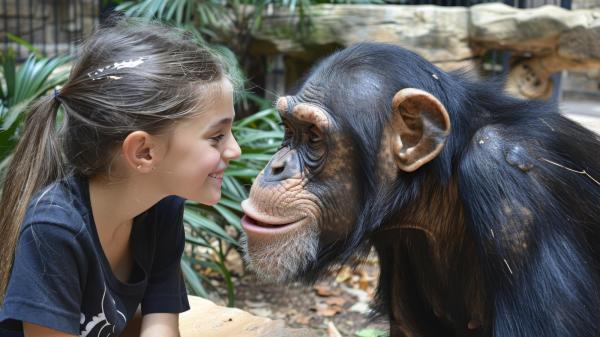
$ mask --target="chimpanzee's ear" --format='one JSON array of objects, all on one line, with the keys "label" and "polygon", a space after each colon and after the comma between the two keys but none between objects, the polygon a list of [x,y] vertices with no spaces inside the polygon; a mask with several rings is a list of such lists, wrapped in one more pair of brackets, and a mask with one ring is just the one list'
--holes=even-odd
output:
[{"label": "chimpanzee's ear", "polygon": [[392,101],[392,111],[391,128],[394,134],[392,140],[392,149],[398,167],[405,172],[413,172],[437,156],[441,150],[450,131],[451,126],[449,117],[445,108],[437,98],[425,91],[412,88],[406,88],[397,92]]}]

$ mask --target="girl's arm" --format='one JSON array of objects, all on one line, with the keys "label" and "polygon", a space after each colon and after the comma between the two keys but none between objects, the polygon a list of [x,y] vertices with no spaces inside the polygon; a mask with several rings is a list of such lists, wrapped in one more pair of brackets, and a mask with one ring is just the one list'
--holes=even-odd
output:
[{"label": "girl's arm", "polygon": [[180,337],[179,330],[179,314],[169,313],[155,313],[151,314],[143,315],[141,328],[140,337]]},{"label": "girl's arm", "polygon": [[23,332],[25,337],[76,337],[73,335],[69,334],[52,329],[41,326],[23,321]]}]

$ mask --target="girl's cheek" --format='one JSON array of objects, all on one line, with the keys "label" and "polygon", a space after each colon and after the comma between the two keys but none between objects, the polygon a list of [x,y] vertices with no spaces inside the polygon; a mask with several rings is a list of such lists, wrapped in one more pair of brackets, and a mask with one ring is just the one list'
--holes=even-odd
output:
[{"label": "girl's cheek", "polygon": [[205,160],[204,160],[207,166],[211,169],[216,169],[219,163],[221,158],[220,153],[215,149],[210,150],[212,151],[208,151],[205,156]]}]

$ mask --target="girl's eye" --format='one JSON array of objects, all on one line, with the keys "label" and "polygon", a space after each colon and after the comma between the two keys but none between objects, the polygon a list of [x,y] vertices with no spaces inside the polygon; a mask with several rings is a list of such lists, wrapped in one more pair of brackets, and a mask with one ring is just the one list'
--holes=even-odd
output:
[{"label": "girl's eye", "polygon": [[224,134],[220,134],[220,135],[212,137],[209,139],[217,143],[221,141],[225,136]]}]

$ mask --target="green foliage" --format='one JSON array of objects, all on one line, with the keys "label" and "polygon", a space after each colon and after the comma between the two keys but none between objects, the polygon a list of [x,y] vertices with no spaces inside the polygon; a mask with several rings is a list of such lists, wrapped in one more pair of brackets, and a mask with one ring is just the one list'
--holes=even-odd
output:
[{"label": "green foliage", "polygon": [[247,198],[249,186],[278,148],[283,138],[283,132],[277,112],[273,108],[269,108],[234,123],[233,132],[242,150],[242,154],[239,160],[233,161],[225,173],[222,189],[222,198],[216,206],[206,206],[191,202],[187,202],[184,214],[184,223],[186,227],[186,240],[188,244],[188,248],[182,261],[182,269],[191,292],[200,296],[206,296],[205,285],[211,285],[203,274],[195,272],[208,267],[222,276],[227,290],[228,304],[233,307],[234,301],[234,286],[231,278],[231,274],[225,263],[229,254],[236,254],[239,250],[239,240],[242,234],[241,221],[242,211],[240,205],[241,201]]},{"label": "green foliage", "polygon": [[200,28],[202,32],[218,40],[223,37],[219,34],[231,35],[231,33],[238,34],[252,33],[260,28],[264,16],[268,8],[275,9],[279,8],[286,9],[292,14],[299,12],[300,14],[307,13],[312,2],[308,0],[235,0],[228,1],[214,0],[199,1],[195,0],[142,0],[140,1],[124,1],[115,9],[123,11],[129,16],[157,19],[175,24],[181,27],[191,27]]},{"label": "green foliage", "polygon": [[358,337],[386,337],[389,335],[386,331],[378,329],[368,328],[366,329],[362,329],[354,334]]},{"label": "green foliage", "polygon": [[[288,9],[292,14],[298,12],[301,23],[310,4],[309,0],[234,0],[228,1],[212,0],[138,0],[120,2],[116,9],[122,11],[128,16],[152,20],[159,20],[180,27],[192,35],[200,42],[211,47],[218,52],[227,65],[237,65],[229,68],[230,74],[234,75],[235,81],[238,88],[243,88],[247,77],[257,65],[264,62],[248,51],[254,33],[261,27],[264,17],[273,9],[281,8]],[[244,117],[256,109],[252,102],[252,94],[243,90],[239,90],[237,109]]]},{"label": "green foliage", "polygon": [[60,66],[64,65],[69,61],[69,57],[45,58],[38,57],[32,53],[23,64],[17,65],[14,50],[9,49],[4,53],[0,53],[0,128],[0,171],[5,168],[11,153],[18,140],[21,125],[28,107],[31,103],[49,90],[65,82],[68,77],[68,70],[57,70]]},{"label": "green foliage", "polygon": [[212,45],[219,45],[221,49],[228,49],[231,53],[222,53],[239,60],[240,74],[249,74],[258,61],[257,56],[250,53],[249,48],[255,34],[261,27],[265,17],[274,13],[286,12],[299,20],[290,20],[290,29],[285,30],[286,34],[301,36],[309,32],[311,27],[310,10],[312,4],[323,3],[383,3],[383,0],[228,0],[137,0],[135,1],[120,1],[116,9],[123,12],[129,16],[148,19],[154,19],[166,22],[182,28],[189,32],[205,43]]}]

